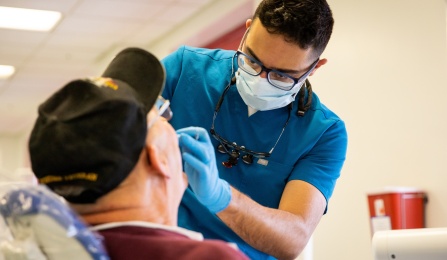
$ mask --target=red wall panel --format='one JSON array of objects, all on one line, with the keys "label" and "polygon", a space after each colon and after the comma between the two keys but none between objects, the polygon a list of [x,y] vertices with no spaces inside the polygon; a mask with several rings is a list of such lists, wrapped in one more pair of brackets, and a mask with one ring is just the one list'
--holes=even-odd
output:
[{"label": "red wall panel", "polygon": [[210,43],[202,47],[213,49],[218,48],[230,50],[237,50],[238,47],[244,33],[246,29],[245,24],[244,22],[243,24],[242,24],[231,31],[223,35],[217,39]]}]

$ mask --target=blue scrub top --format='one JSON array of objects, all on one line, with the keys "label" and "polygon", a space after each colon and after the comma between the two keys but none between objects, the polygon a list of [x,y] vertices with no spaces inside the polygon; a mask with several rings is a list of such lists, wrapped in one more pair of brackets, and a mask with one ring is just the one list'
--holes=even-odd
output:
[{"label": "blue scrub top", "polygon": [[[263,206],[274,208],[278,208],[282,193],[287,182],[291,180],[300,180],[308,182],[321,191],[327,201],[331,196],[345,159],[347,144],[347,135],[344,122],[320,102],[318,97],[314,92],[311,106],[304,117],[297,116],[298,100],[294,101],[290,120],[283,134],[270,157],[267,165],[257,163],[256,157],[252,165],[248,165],[239,160],[237,165],[230,168],[225,167],[220,163],[228,160],[228,154],[215,153],[220,177],[228,181],[231,185]],[[175,129],[191,126],[199,126],[209,130],[217,102],[237,69],[234,57],[234,51],[204,49],[183,46],[162,60],[167,72],[166,86],[162,94],[164,98],[170,100],[173,117],[170,122]],[[215,121],[215,131],[229,142],[234,142],[256,152],[269,152],[277,140],[288,117],[288,107],[267,111],[259,111],[249,117],[247,107],[240,96],[235,85],[232,85],[225,97]],[[179,210],[179,226],[200,232],[207,238],[220,239],[237,243],[240,249],[252,259],[275,259],[253,248],[245,242],[197,200],[191,190],[187,189],[183,197]],[[219,142],[212,137],[213,144],[217,147]]]}]

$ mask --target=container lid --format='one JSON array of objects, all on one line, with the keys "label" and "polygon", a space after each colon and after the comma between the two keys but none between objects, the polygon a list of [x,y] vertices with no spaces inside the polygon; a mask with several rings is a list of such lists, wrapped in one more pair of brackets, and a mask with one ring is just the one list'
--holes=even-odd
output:
[{"label": "container lid", "polygon": [[367,192],[368,195],[375,195],[384,194],[397,193],[401,194],[402,193],[425,193],[425,191],[421,189],[415,187],[395,186],[387,186]]}]

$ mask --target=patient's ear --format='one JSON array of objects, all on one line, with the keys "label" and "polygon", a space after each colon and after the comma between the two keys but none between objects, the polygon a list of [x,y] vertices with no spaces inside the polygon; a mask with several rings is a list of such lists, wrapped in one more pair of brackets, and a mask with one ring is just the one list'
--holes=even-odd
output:
[{"label": "patient's ear", "polygon": [[169,173],[168,161],[165,155],[156,145],[152,144],[146,144],[145,150],[146,148],[147,157],[149,161],[149,167],[153,168],[153,170],[164,176],[169,178],[170,174]]}]

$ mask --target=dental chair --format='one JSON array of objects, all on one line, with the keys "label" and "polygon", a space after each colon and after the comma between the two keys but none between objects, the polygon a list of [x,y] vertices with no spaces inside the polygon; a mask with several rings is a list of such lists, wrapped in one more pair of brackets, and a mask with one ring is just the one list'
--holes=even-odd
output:
[{"label": "dental chair", "polygon": [[89,229],[63,199],[42,185],[5,184],[0,186],[0,260],[37,259],[84,259],[105,260],[109,258],[102,244],[101,237]]}]

